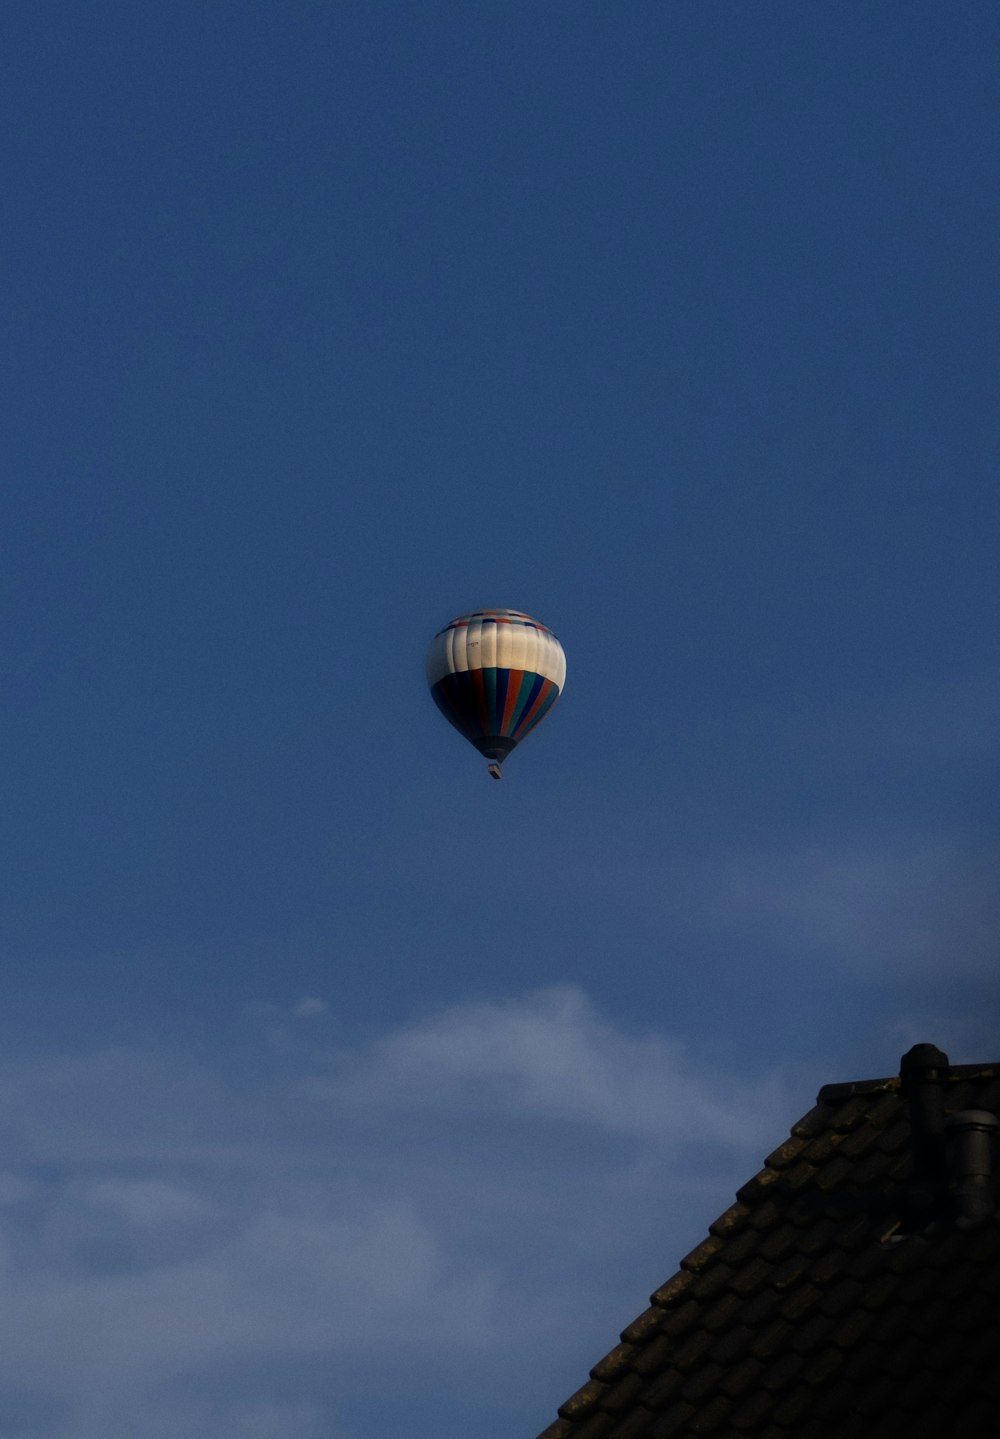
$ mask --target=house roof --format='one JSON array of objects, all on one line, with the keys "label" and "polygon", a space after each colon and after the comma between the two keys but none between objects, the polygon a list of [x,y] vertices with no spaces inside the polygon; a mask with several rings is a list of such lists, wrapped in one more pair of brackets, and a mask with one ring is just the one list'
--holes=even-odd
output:
[{"label": "house roof", "polygon": [[[815,1107],[800,1120],[670,1279],[652,1294],[650,1307],[631,1324],[539,1439],[674,1439],[674,1435],[765,1436],[769,1439],[921,1439],[982,1439],[1000,1432],[1000,1226],[992,1209],[996,1177],[961,1180],[948,1124],[960,1113],[1000,1109],[1000,1064],[953,1066],[933,1046],[919,1045],[904,1057],[899,1077],[824,1086]],[[985,1133],[992,1116],[980,1113],[979,1134]]]}]

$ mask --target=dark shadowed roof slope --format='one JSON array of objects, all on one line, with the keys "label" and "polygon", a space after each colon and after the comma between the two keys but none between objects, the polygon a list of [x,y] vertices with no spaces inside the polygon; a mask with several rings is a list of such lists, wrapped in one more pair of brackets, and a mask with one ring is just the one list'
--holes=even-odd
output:
[{"label": "dark shadowed roof slope", "polygon": [[987,1173],[1000,1094],[1000,1065],[953,1066],[931,1045],[919,1045],[904,1056],[900,1077],[824,1086],[815,1107],[795,1127],[671,1279],[652,1295],[651,1307],[635,1320],[539,1439],[672,1439],[674,1435],[771,1436],[775,1439],[989,1439],[1000,1434],[1000,1230],[995,1213],[996,1179]]}]

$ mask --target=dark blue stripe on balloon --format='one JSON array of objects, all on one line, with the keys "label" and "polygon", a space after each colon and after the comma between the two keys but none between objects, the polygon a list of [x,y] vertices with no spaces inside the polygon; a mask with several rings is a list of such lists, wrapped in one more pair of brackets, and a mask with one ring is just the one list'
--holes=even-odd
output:
[{"label": "dark blue stripe on balloon", "polygon": [[497,707],[497,669],[493,667],[484,667],[482,671],[487,719],[487,732],[491,734],[497,733],[499,726],[496,713]]},{"label": "dark blue stripe on balloon", "polygon": [[445,676],[432,687],[432,696],[439,709],[454,727],[467,738],[471,740],[481,737],[484,733],[480,717],[478,698],[468,671]]}]

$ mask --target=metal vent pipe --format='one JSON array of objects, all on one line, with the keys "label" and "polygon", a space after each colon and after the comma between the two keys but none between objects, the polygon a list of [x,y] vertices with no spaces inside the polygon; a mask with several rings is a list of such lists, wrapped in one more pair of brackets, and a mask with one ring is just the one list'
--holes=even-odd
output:
[{"label": "metal vent pipe", "polygon": [[963,1110],[949,1117],[947,1121],[949,1164],[954,1185],[953,1191],[957,1213],[957,1225],[964,1229],[975,1229],[987,1222],[994,1215],[996,1204],[991,1183],[993,1142],[1000,1131],[1000,1122],[994,1114],[981,1110]]}]

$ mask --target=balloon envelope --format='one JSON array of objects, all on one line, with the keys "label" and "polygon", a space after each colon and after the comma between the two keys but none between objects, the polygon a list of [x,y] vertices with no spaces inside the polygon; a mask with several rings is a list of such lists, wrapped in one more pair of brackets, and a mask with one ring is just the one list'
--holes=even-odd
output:
[{"label": "balloon envelope", "polygon": [[502,609],[478,611],[456,618],[433,638],[427,657],[427,678],[434,700],[449,722],[489,760],[501,762],[550,710],[564,687],[567,661],[559,641],[548,628],[520,611]]}]

